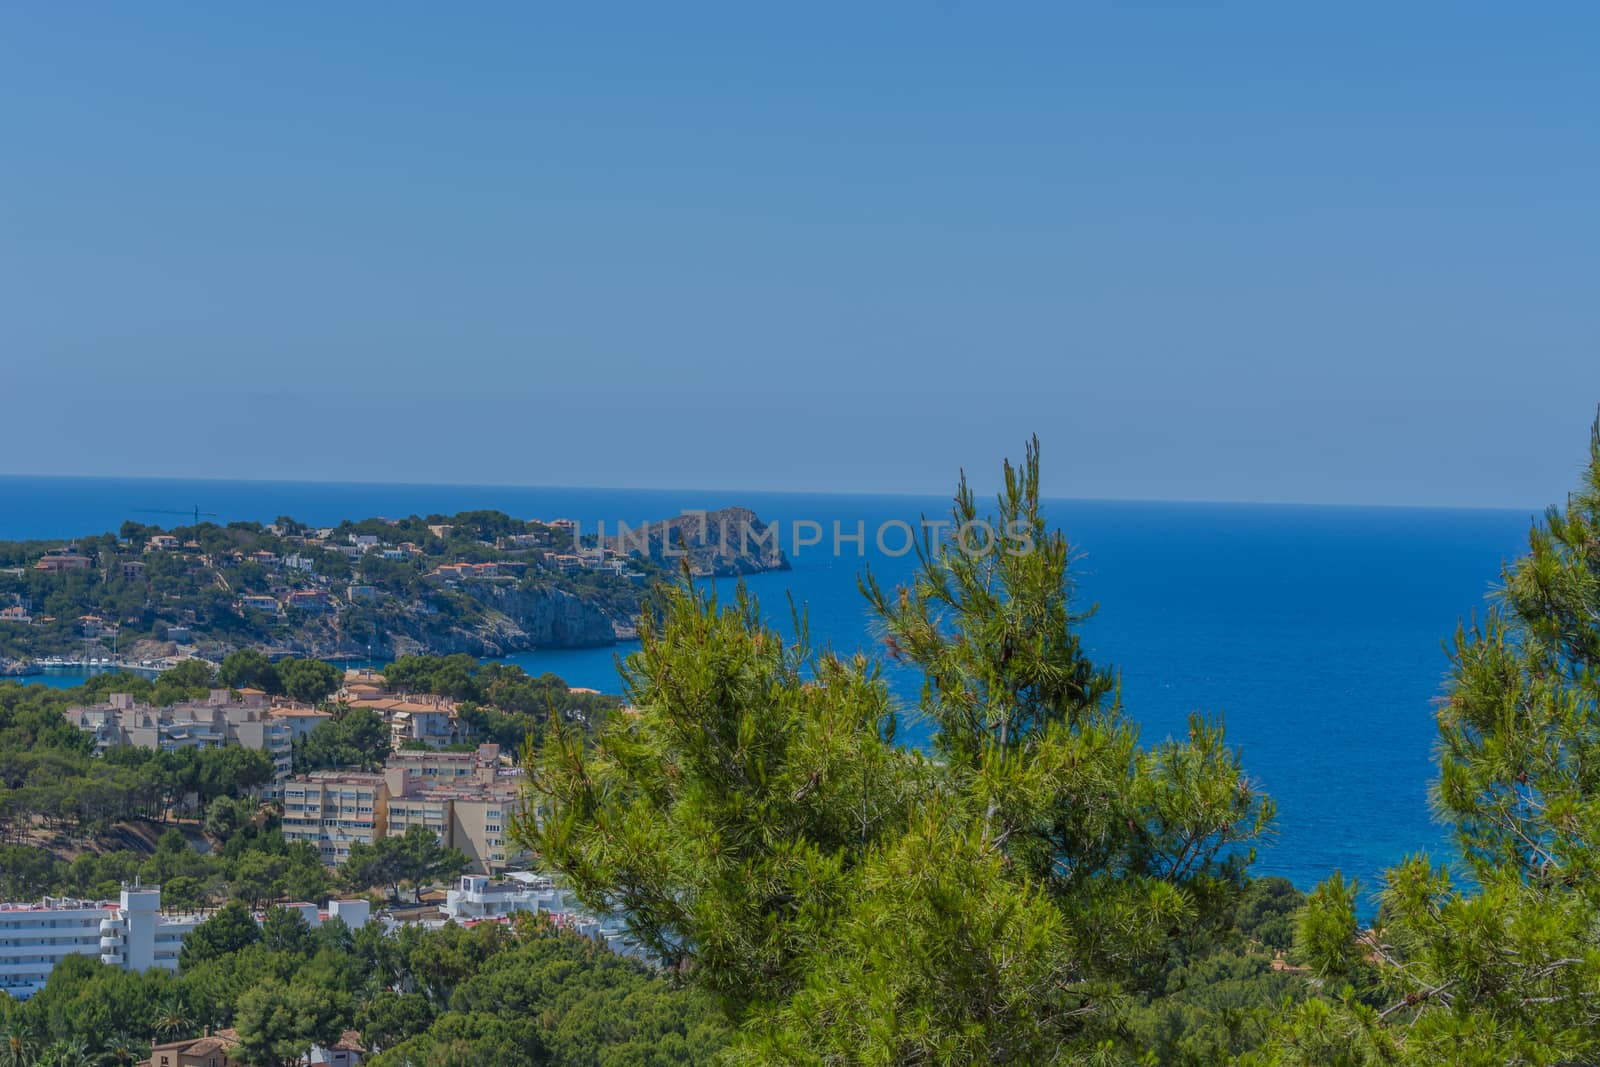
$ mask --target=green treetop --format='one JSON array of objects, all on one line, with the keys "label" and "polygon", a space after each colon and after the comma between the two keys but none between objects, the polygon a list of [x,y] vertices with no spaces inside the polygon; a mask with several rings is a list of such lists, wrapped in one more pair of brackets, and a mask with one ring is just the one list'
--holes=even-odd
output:
[{"label": "green treetop", "polygon": [[339,871],[349,887],[358,891],[386,886],[392,899],[398,899],[401,885],[410,885],[419,895],[425,884],[449,882],[464,872],[470,864],[466,855],[457,849],[440,844],[434,831],[421,825],[412,824],[401,835],[384,837],[369,845],[360,841],[352,843],[347,861]]},{"label": "green treetop", "polygon": [[284,982],[271,976],[260,980],[243,994],[237,1008],[236,1026],[240,1044],[233,1054],[249,1067],[283,1067],[301,1063],[314,1044],[331,1045],[337,1040],[349,1017],[349,998],[339,991],[319,987],[307,981]]}]

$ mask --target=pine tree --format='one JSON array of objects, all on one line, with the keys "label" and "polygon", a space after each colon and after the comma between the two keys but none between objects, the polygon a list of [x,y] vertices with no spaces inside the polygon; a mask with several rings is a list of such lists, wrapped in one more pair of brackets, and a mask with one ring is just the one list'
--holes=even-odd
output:
[{"label": "pine tree", "polygon": [[625,667],[630,706],[587,744],[571,728],[553,727],[541,752],[530,752],[532,813],[516,832],[595,909],[620,909],[641,941],[693,981],[716,993],[743,1032],[728,1058],[737,1063],[1046,1063],[1131,1055],[1122,1018],[1128,996],[1156,981],[1178,941],[1205,931],[1230,901],[1273,808],[1246,779],[1218,724],[1192,719],[1188,737],[1144,747],[1122,706],[1115,674],[1091,663],[1080,644],[1068,545],[1041,517],[1036,442],[1020,469],[1007,464],[997,513],[983,520],[963,477],[947,537],[923,540],[915,581],[890,593],[863,579],[890,655],[924,673],[920,713],[934,727],[929,756],[893,744],[897,717],[874,661],[811,650],[781,638],[742,591],[730,607],[692,588],[670,589]]},{"label": "pine tree", "polygon": [[1314,893],[1299,924],[1302,947],[1321,975],[1347,985],[1342,1005],[1307,1005],[1285,1028],[1263,1062],[1323,1062],[1312,1053],[1320,1042],[1343,1043],[1354,1062],[1496,1064],[1594,1062],[1600,1055],[1600,787],[1600,422],[1596,421],[1582,483],[1563,508],[1551,508],[1530,533],[1529,552],[1503,569],[1503,586],[1482,621],[1460,628],[1450,643],[1452,674],[1438,713],[1440,774],[1436,789],[1436,808],[1452,827],[1467,879],[1419,854],[1387,873],[1377,928],[1358,931],[1355,916],[1358,889],[1336,876]]}]

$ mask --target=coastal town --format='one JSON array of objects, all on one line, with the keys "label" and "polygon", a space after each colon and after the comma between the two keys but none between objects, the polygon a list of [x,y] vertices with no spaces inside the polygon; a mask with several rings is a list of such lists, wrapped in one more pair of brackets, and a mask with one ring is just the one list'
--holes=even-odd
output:
[{"label": "coastal town", "polygon": [[604,646],[630,637],[645,586],[684,559],[696,575],[744,574],[788,567],[780,549],[760,536],[765,526],[747,509],[731,508],[698,517],[697,526],[673,520],[605,536],[603,528],[586,535],[573,519],[518,520],[497,512],[353,521],[315,529],[285,517],[270,524],[201,522],[172,531],[127,521],[119,531],[60,543],[0,542],[0,675],[111,667],[156,673],[191,655],[216,660],[238,647],[256,648],[272,656],[307,655],[330,659],[366,659],[417,652],[465,652],[489,656],[533,649]]}]

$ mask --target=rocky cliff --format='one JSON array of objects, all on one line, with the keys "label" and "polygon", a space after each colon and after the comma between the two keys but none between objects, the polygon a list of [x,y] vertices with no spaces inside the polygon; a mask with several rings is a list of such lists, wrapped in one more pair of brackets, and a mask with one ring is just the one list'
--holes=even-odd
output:
[{"label": "rocky cliff", "polygon": [[387,656],[414,653],[445,654],[463,652],[479,656],[495,656],[541,648],[578,648],[614,645],[625,622],[613,619],[600,605],[565,590],[549,587],[505,589],[486,599],[473,617],[454,619],[422,606],[391,601],[370,618],[329,620],[327,625],[303,627],[289,644],[294,652],[325,658],[369,654]]},{"label": "rocky cliff", "polygon": [[571,648],[599,646],[614,643],[616,636],[614,622],[598,605],[563,590],[544,588],[510,593],[494,600],[496,611],[512,622],[519,639],[526,642],[525,647],[550,647]]}]

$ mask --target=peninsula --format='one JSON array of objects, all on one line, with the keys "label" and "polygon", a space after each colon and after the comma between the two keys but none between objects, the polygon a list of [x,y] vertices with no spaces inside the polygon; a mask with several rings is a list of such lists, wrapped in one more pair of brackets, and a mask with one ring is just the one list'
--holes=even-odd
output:
[{"label": "peninsula", "polygon": [[240,648],[312,658],[387,658],[416,653],[494,656],[536,649],[605,646],[633,636],[641,601],[651,585],[686,566],[697,577],[723,577],[789,569],[789,563],[765,524],[749,509],[733,507],[610,531],[587,531],[570,519],[518,519],[498,511],[344,521],[333,527],[314,528],[284,515],[273,522],[199,523],[171,528],[127,522],[117,531],[62,541],[0,542],[0,673],[20,673],[50,661],[155,664],[191,654],[216,660]]}]

